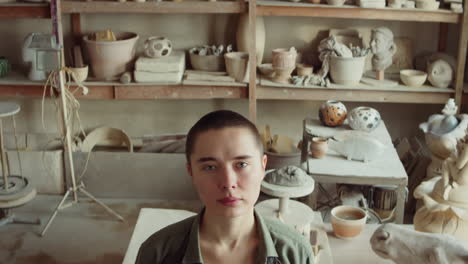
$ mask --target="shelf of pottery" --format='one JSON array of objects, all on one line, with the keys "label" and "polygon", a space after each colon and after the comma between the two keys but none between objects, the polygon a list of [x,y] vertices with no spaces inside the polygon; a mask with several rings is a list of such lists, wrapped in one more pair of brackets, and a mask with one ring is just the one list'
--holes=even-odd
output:
[{"label": "shelf of pottery", "polygon": [[[258,1],[254,4],[241,1],[132,2],[72,1],[62,1],[62,14],[71,14],[71,26],[74,39],[82,40],[81,46],[65,47],[73,58],[66,61],[75,78],[69,81],[83,82],[91,90],[86,98],[117,99],[133,99],[166,98],[184,99],[235,98],[296,100],[324,100],[332,98],[347,101],[423,103],[445,103],[451,96],[461,103],[463,84],[459,80],[463,75],[468,29],[462,4],[459,0],[448,0],[444,2],[397,0],[387,2],[379,0],[361,0],[356,3],[333,0],[312,2],[270,1]],[[460,24],[458,59],[444,53],[413,54],[411,40],[397,37],[387,27],[379,27],[364,33],[360,30],[348,29],[330,29],[327,36],[322,39],[315,52],[319,54],[320,64],[313,67],[305,60],[302,51],[291,47],[279,47],[272,50],[271,63],[263,63],[262,59],[265,52],[265,16],[293,16],[387,20],[449,23]],[[202,43],[186,50],[173,49],[178,46],[165,36],[153,36],[143,40],[142,54],[135,54],[139,32],[120,33],[109,30],[85,35],[81,34],[81,13],[174,13],[239,14],[236,43],[221,45],[217,43]],[[2,70],[3,76],[0,80],[0,95],[42,96],[42,89],[28,89],[32,86],[42,86],[47,75],[37,63],[26,73]],[[250,34],[248,4],[256,19],[255,31],[257,76],[249,76],[248,61]],[[37,33],[23,43],[23,54],[36,54],[39,42],[42,49],[54,49],[50,35]],[[440,26],[440,43],[446,42],[446,26]],[[0,9],[0,17],[6,17],[8,13],[3,5]],[[88,54],[89,59],[83,60],[82,52]],[[255,95],[249,97],[249,85]],[[32,59],[26,55],[23,59],[27,62]],[[119,57],[106,55],[117,53]],[[250,111],[256,113],[255,106]],[[372,38],[365,39],[366,34]]]}]

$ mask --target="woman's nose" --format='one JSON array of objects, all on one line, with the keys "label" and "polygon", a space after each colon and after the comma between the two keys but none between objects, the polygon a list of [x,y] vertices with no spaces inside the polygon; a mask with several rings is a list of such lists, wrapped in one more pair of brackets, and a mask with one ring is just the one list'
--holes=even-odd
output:
[{"label": "woman's nose", "polygon": [[236,189],[237,187],[237,177],[235,171],[231,168],[228,167],[223,170],[222,171],[222,175],[220,175],[220,183],[219,185],[221,189],[225,190]]}]

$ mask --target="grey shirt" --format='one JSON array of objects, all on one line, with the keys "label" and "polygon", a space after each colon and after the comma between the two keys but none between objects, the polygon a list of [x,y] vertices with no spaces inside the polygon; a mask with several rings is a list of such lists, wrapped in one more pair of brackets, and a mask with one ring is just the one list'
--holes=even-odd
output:
[{"label": "grey shirt", "polygon": [[[137,257],[136,264],[180,264],[203,263],[199,240],[199,226],[203,211],[199,214],[188,218],[184,220],[168,226],[150,236],[141,246]],[[296,231],[282,223],[276,220],[261,217],[256,211],[255,213],[258,235],[260,239],[257,251],[257,259],[256,263],[275,264],[313,264],[313,257],[310,243]]]}]

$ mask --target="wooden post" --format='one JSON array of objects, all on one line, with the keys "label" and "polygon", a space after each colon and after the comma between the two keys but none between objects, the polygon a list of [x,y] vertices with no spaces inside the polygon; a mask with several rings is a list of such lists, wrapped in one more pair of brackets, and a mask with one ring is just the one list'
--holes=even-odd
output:
[{"label": "wooden post", "polygon": [[446,50],[447,43],[448,29],[448,24],[446,23],[439,23],[439,34],[438,51],[441,52],[445,52]]},{"label": "wooden post", "polygon": [[376,79],[379,80],[384,80],[384,71],[376,71]]},{"label": "wooden post", "polygon": [[458,111],[462,110],[461,109],[464,85],[464,71],[466,59],[468,42],[468,0],[464,0],[464,12],[463,16],[459,25],[459,35],[457,64],[457,68],[455,76],[455,101],[458,107]]},{"label": "wooden post", "polygon": [[250,39],[248,48],[249,52],[249,62],[248,60],[249,68],[248,66],[249,74],[249,92],[248,96],[249,100],[249,114],[250,120],[254,123],[256,123],[257,106],[256,103],[256,46],[256,0],[249,0],[249,6],[248,10],[249,14],[249,31]]},{"label": "wooden post", "polygon": [[7,167],[8,166],[6,158],[6,153],[4,149],[4,145],[3,128],[2,120],[0,117],[0,147],[2,168],[3,178],[4,188],[7,192],[9,188],[9,183],[8,179],[9,175]]}]

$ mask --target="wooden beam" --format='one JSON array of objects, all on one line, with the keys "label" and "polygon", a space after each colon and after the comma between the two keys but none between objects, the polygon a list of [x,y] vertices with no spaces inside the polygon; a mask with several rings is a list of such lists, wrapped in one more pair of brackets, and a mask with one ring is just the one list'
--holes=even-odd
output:
[{"label": "wooden beam", "polygon": [[246,11],[245,3],[239,1],[227,2],[195,1],[185,2],[154,1],[146,2],[139,2],[95,1],[82,2],[76,1],[63,1],[62,6],[63,13],[242,13]]},{"label": "wooden beam", "polygon": [[441,52],[445,52],[447,47],[448,28],[448,24],[446,23],[439,23],[439,34],[438,51]]},{"label": "wooden beam", "polygon": [[0,8],[0,18],[50,18],[50,12],[49,5],[11,5],[13,6],[7,5],[2,5]]},{"label": "wooden beam", "polygon": [[385,20],[402,21],[436,22],[453,23],[458,23],[461,19],[461,15],[453,12],[444,10],[432,11],[425,11],[414,9],[410,10],[406,9],[391,9],[387,8],[383,9],[379,9],[361,8],[356,6],[334,7],[324,6],[300,5],[288,6],[284,5],[261,5],[257,6],[257,14],[265,16],[293,16],[316,17],[342,18],[357,19]]},{"label": "wooden beam", "polygon": [[248,95],[249,99],[249,117],[251,122],[256,123],[257,117],[257,106],[256,101],[257,103],[256,92],[256,79],[257,81],[256,72],[256,5],[256,0],[250,0],[249,3],[249,43],[248,47],[249,59],[248,63],[249,65],[248,70],[249,68],[249,91]]},{"label": "wooden beam", "polygon": [[464,13],[462,21],[459,26],[459,35],[457,65],[457,69],[455,77],[455,88],[456,92],[455,97],[456,104],[459,106],[459,110],[461,110],[462,99],[464,90],[464,72],[466,60],[467,53],[468,39],[468,0],[464,0]]},{"label": "wooden beam", "polygon": [[79,13],[72,13],[70,18],[71,22],[71,27],[72,39],[73,42],[72,49],[74,45],[80,45],[81,43],[82,32],[81,29],[81,17]]},{"label": "wooden beam", "polygon": [[123,85],[124,86],[115,86],[115,98],[118,99],[202,99],[225,98],[239,99],[240,98],[247,98],[247,87],[225,86],[206,86],[184,85],[131,85],[127,86]]},{"label": "wooden beam", "polygon": [[405,103],[443,104],[445,104],[447,100],[453,96],[453,93],[429,92],[412,92],[390,91],[366,90],[334,90],[325,88],[321,89],[288,88],[273,87],[257,86],[257,98],[260,99],[285,100],[305,100],[320,101],[332,99],[344,101],[367,102]]}]

